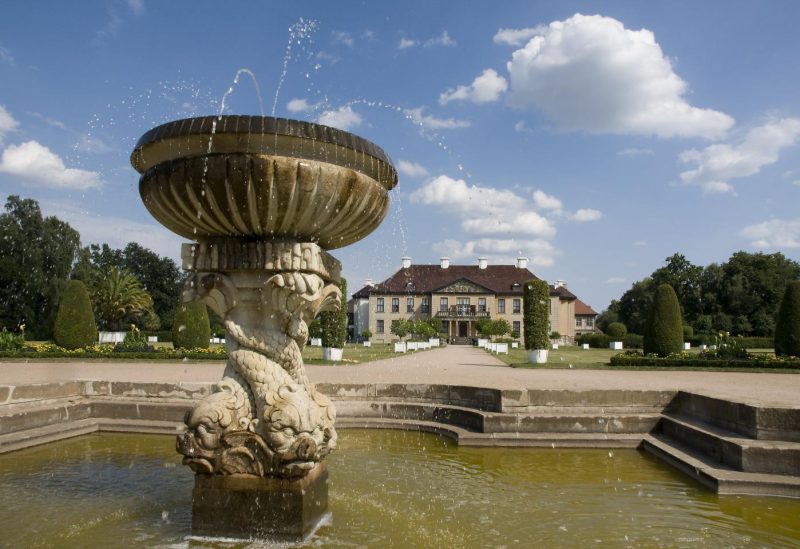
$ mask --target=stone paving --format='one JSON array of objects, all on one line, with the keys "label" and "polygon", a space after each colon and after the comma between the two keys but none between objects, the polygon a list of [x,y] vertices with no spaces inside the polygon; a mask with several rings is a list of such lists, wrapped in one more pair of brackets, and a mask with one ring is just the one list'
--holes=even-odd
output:
[{"label": "stone paving", "polygon": [[[788,373],[753,373],[733,372],[597,370],[567,369],[512,369],[482,349],[463,346],[449,346],[445,348],[404,355],[360,365],[306,365],[309,375],[313,382],[346,383],[452,384],[507,389],[527,388],[577,391],[612,389],[641,390],[684,390],[754,404],[800,408],[800,375]],[[0,362],[0,384],[11,385],[76,380],[97,380],[143,382],[208,382],[220,379],[225,363],[85,361],[41,362]]]}]

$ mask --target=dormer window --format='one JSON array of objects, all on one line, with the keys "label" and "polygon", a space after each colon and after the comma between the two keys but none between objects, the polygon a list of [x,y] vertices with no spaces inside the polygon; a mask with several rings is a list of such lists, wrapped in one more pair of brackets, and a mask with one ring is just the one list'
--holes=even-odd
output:
[{"label": "dormer window", "polygon": [[415,289],[415,283],[413,282],[408,282],[406,285],[407,290],[412,291]]},{"label": "dormer window", "polygon": [[520,290],[522,284],[514,282],[511,286],[512,291],[516,291]]}]

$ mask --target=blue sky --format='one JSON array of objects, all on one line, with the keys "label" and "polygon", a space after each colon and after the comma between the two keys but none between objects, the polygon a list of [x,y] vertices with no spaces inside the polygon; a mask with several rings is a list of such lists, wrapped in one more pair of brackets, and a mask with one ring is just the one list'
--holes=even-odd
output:
[{"label": "blue sky", "polygon": [[[405,254],[416,263],[434,263],[445,254],[455,263],[474,264],[480,255],[507,264],[520,254],[531,258],[533,272],[550,282],[563,278],[574,292],[598,311],[677,251],[699,265],[723,261],[737,250],[780,252],[800,261],[800,103],[800,34],[796,29],[800,4],[793,1],[751,2],[329,2],[155,2],[146,0],[52,2],[4,1],[0,21],[0,199],[12,193],[39,200],[45,212],[67,220],[82,233],[84,244],[103,242],[119,247],[132,240],[177,259],[181,240],[152,221],[138,196],[137,176],[127,160],[135,141],[150,127],[173,119],[219,113],[226,91],[225,113],[242,114],[274,114],[335,125],[374,141],[388,152],[401,172],[391,211],[380,228],[360,242],[335,252],[354,291],[367,278],[381,280],[396,270]],[[256,76],[262,101],[248,72],[236,73],[244,67]]]}]

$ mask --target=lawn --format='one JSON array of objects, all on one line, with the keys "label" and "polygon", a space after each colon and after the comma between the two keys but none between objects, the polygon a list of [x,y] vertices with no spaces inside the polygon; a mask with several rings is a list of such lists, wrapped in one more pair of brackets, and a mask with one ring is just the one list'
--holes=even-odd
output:
[{"label": "lawn", "polygon": [[[394,344],[385,344],[373,345],[370,347],[364,347],[360,344],[347,344],[344,349],[342,363],[349,364],[354,364],[373,361],[398,356],[398,353],[394,353]],[[303,351],[303,359],[306,364],[327,364],[334,365],[338,363],[322,360],[322,347],[306,346]],[[426,351],[409,351],[409,353],[418,353]]]}]

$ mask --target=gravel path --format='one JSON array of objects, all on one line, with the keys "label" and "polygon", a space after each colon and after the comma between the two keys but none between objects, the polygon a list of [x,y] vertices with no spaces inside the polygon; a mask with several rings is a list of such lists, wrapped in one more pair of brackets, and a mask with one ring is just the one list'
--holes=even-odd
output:
[{"label": "gravel path", "polygon": [[[513,369],[479,348],[461,346],[449,346],[441,349],[404,355],[360,365],[340,365],[334,366],[306,365],[313,382],[351,383],[388,383],[453,384],[508,389],[531,388],[561,390],[625,389],[632,390],[684,390],[746,402],[800,408],[800,375],[784,373],[750,373],[732,372],[597,370],[569,369]],[[206,382],[220,380],[224,363],[138,362],[70,362],[0,362],[0,385],[89,379],[115,381],[150,382]]]}]

